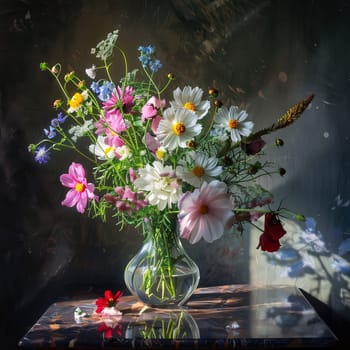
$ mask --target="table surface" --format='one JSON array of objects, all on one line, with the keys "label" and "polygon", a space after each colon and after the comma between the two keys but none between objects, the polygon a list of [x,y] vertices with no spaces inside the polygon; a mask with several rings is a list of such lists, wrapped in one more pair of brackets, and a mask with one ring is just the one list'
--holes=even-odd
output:
[{"label": "table surface", "polygon": [[[157,309],[145,307],[132,296],[122,296],[117,308],[122,312],[122,316],[111,316],[105,319],[95,313],[95,299],[62,301],[52,304],[27,333],[22,338],[17,345],[21,348],[87,348],[91,349],[104,347],[119,348],[199,348],[266,347],[329,347],[337,344],[337,338],[318,315],[314,309],[297,287],[285,285],[255,286],[246,285],[225,285],[205,288],[198,288],[184,307],[177,309]],[[81,311],[86,316],[78,315],[77,310]]]}]

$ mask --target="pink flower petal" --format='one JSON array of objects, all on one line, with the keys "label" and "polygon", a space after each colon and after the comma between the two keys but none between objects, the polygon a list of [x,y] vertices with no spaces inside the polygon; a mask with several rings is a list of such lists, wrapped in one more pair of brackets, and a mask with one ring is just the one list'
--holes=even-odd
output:
[{"label": "pink flower petal", "polygon": [[80,197],[79,193],[73,189],[68,191],[65,198],[61,203],[61,205],[67,206],[69,207],[73,207],[78,201]]},{"label": "pink flower petal", "polygon": [[75,188],[76,182],[69,174],[62,174],[60,177],[60,181],[63,186],[70,188]]},{"label": "pink flower petal", "polygon": [[83,167],[80,163],[74,163],[74,162],[70,165],[69,170],[69,175],[70,175],[75,179],[80,182],[83,182],[85,179],[86,181],[85,175],[85,171]]},{"label": "pink flower petal", "polygon": [[85,191],[81,193],[80,192],[80,197],[77,203],[77,211],[81,213],[84,213],[86,208],[88,199],[87,192]]}]

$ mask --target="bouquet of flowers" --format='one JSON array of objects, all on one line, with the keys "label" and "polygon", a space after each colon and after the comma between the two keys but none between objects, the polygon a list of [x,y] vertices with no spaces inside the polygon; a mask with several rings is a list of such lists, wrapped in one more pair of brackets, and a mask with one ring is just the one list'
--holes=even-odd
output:
[{"label": "bouquet of flowers", "polygon": [[[172,73],[160,77],[161,84],[156,78],[162,65],[156,56],[155,47],[151,45],[138,47],[140,68],[129,71],[126,54],[117,44],[119,32],[115,29],[90,52],[101,62],[85,70],[90,82],[80,79],[77,73],[71,71],[63,76],[61,64],[40,63],[41,70],[51,73],[63,95],[52,103],[58,114],[44,130],[45,137],[36,144],[31,144],[29,148],[38,164],[48,163],[52,152],[66,149],[74,151],[79,160],[71,163],[67,172],[60,175],[60,183],[69,190],[61,205],[75,208],[80,213],[87,211],[93,217],[99,217],[105,221],[110,217],[114,218],[121,230],[125,225],[142,226],[145,239],[153,238],[157,253],[157,267],[143,273],[140,289],[149,294],[155,293],[154,285],[162,289],[162,296],[175,290],[170,276],[176,259],[168,257],[178,236],[193,244],[203,239],[208,242],[218,239],[227,231],[235,228],[242,232],[243,223],[254,223],[260,216],[265,215],[265,227],[257,242],[257,247],[264,251],[273,252],[280,248],[280,238],[286,233],[280,218],[286,215],[303,221],[304,216],[280,207],[272,209],[273,195],[259,183],[262,177],[285,173],[284,169],[276,168],[272,162],[262,161],[259,157],[264,154],[265,142],[262,136],[292,124],[304,111],[312,100],[313,94],[297,103],[270,126],[254,133],[254,123],[248,120],[248,112],[237,106],[226,106],[219,100],[219,93],[214,86],[206,92],[199,87],[189,86],[170,88],[176,79]],[[112,57],[116,51],[125,67],[124,77],[116,78],[111,76]],[[160,272],[163,277],[154,282],[152,276],[155,271]],[[283,146],[283,140],[276,138],[275,147]],[[176,235],[168,234],[175,230]]]}]

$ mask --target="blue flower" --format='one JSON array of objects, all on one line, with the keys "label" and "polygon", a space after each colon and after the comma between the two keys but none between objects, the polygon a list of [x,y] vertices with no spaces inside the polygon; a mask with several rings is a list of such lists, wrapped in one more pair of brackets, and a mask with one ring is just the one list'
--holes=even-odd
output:
[{"label": "blue flower", "polygon": [[140,55],[138,58],[144,68],[148,68],[153,72],[157,72],[162,66],[162,65],[158,59],[153,59],[153,57],[155,53],[155,47],[151,45],[147,45],[149,46],[139,46],[138,51],[139,49]]},{"label": "blue flower", "polygon": [[138,57],[139,60],[144,67],[147,67],[150,61],[150,58],[149,57],[145,55],[142,55]]},{"label": "blue flower", "polygon": [[39,163],[40,164],[46,164],[50,159],[50,155],[48,149],[47,151],[45,144],[44,146],[38,147],[35,151],[35,155],[34,157],[35,161]]},{"label": "blue flower", "polygon": [[149,46],[139,46],[138,50],[140,51],[141,55],[145,55],[149,56],[155,53],[155,47],[151,45],[147,45]]},{"label": "blue flower", "polygon": [[100,88],[99,84],[96,82],[92,82],[90,86],[91,89],[94,93],[99,94]]},{"label": "blue flower", "polygon": [[157,72],[162,66],[162,63],[161,65],[160,60],[156,59],[154,60],[149,63],[149,67],[153,72]]},{"label": "blue flower", "polygon": [[49,140],[50,139],[51,139],[55,137],[56,135],[56,131],[55,127],[49,126],[49,129],[43,129],[45,134]]},{"label": "blue flower", "polygon": [[99,94],[98,92],[98,97],[101,101],[105,101],[111,98],[112,92],[115,87],[115,85],[111,82],[105,82],[101,87],[100,85]]}]

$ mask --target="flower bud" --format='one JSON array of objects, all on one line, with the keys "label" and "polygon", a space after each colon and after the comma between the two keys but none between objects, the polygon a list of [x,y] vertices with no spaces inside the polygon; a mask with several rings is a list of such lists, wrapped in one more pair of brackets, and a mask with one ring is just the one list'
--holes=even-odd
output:
[{"label": "flower bud", "polygon": [[297,214],[296,213],[295,218],[300,221],[305,222],[305,216],[301,214]]},{"label": "flower bud", "polygon": [[250,165],[250,167],[248,169],[248,173],[252,175],[256,174],[258,170],[258,168],[254,165]]},{"label": "flower bud", "polygon": [[59,67],[57,64],[55,65],[51,68],[51,71],[52,73],[57,75],[59,72]]},{"label": "flower bud", "polygon": [[275,141],[275,145],[279,147],[284,145],[284,141],[280,138],[276,138]]},{"label": "flower bud", "polygon": [[214,88],[210,88],[208,91],[208,93],[210,96],[217,97],[218,95],[218,90]]},{"label": "flower bud", "polygon": [[86,81],[82,80],[78,83],[78,87],[81,89],[83,89],[85,86],[85,82]]},{"label": "flower bud", "polygon": [[40,70],[45,71],[43,70],[49,69],[48,64],[45,62],[41,62],[39,68],[40,66]]},{"label": "flower bud", "polygon": [[64,77],[65,82],[67,82],[71,80],[74,76],[75,72],[73,71],[69,72],[71,73],[67,73]]},{"label": "flower bud", "polygon": [[220,100],[216,99],[214,101],[214,105],[219,108],[220,108],[223,104]]},{"label": "flower bud", "polygon": [[28,151],[32,153],[34,153],[34,152],[36,149],[36,145],[32,144],[31,143],[28,147]]},{"label": "flower bud", "polygon": [[57,109],[62,105],[62,101],[59,99],[58,99],[53,102],[53,106],[56,110]]},{"label": "flower bud", "polygon": [[169,72],[167,76],[169,80],[174,80],[175,78],[174,74],[170,72]]}]

